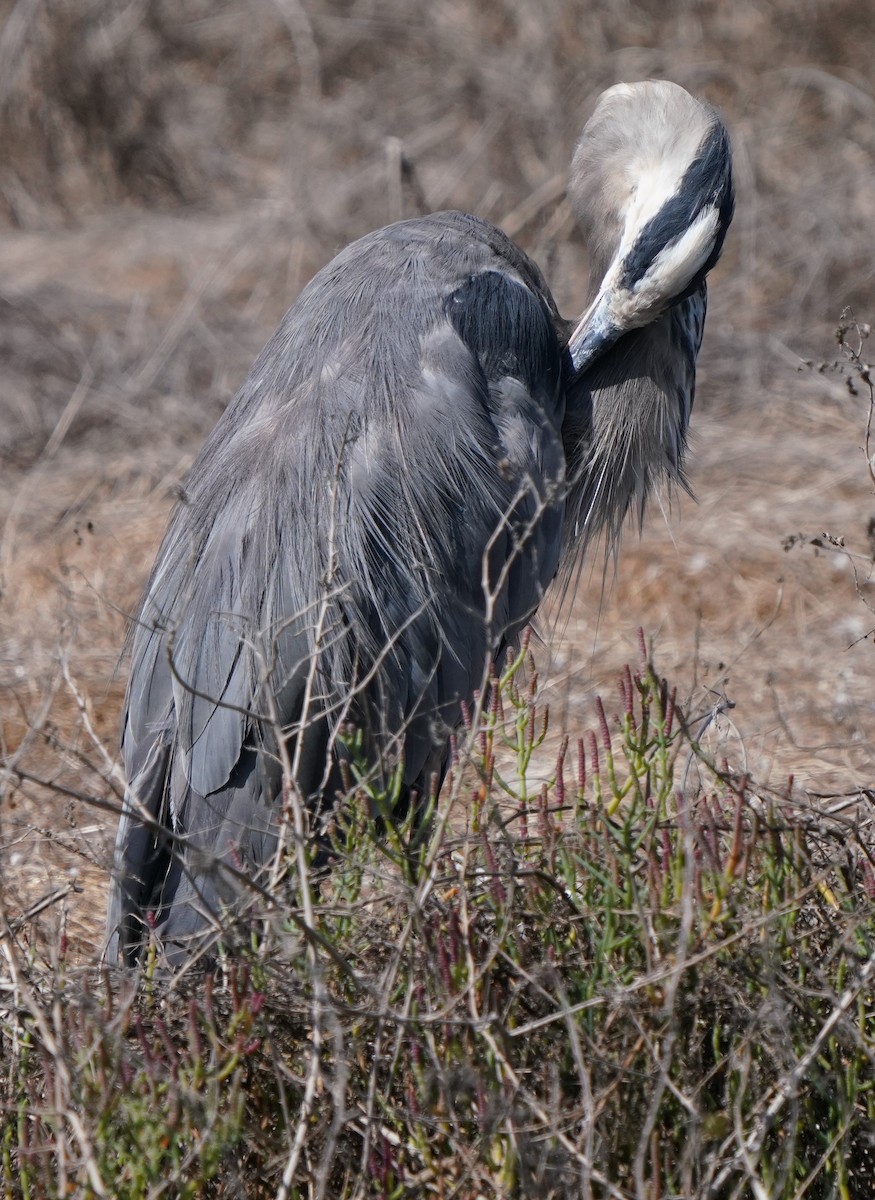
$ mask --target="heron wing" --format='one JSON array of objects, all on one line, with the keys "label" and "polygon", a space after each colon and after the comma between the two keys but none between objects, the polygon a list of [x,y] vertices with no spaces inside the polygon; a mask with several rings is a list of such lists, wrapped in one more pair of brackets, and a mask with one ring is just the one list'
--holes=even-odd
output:
[{"label": "heron wing", "polygon": [[[383,658],[379,717],[389,729],[404,730],[405,781],[422,786],[440,736],[434,725],[453,728],[460,718],[460,701],[470,699],[502,641],[531,616],[555,570],[561,540],[562,478],[560,363],[558,344],[547,302],[490,254],[483,269],[440,279],[407,372],[391,398],[383,420],[369,422],[351,449],[349,474],[351,525],[345,544],[344,577],[354,582],[352,616],[357,642]],[[385,364],[374,363],[368,378],[386,377]],[[410,294],[406,309],[415,312],[415,297]]]},{"label": "heron wing", "polygon": [[[305,722],[304,702],[335,723],[349,713],[370,730],[376,748],[386,734],[405,760],[405,782],[421,786],[447,754],[434,722],[451,729],[501,642],[529,618],[556,569],[562,520],[561,373],[552,302],[532,264],[495,228],[459,213],[384,229],[349,248],[311,282],[253,367],[249,378],[203,448],[162,545],[134,634],[122,748],[133,795],[145,807],[122,817],[118,842],[121,871],[137,881],[125,894],[140,906],[172,868],[148,821],[164,821],[220,854],[251,818],[261,832],[278,784],[277,771],[255,769],[252,756],[275,754],[280,736],[295,741]],[[324,782],[326,737],[313,738],[311,786]]]}]

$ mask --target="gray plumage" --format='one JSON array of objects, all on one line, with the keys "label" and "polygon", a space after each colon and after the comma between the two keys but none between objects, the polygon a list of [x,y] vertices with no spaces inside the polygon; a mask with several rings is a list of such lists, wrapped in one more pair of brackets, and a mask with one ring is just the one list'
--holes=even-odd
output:
[{"label": "gray plumage", "polygon": [[348,246],[303,289],[200,453],[162,543],[133,634],[122,744],[129,789],[119,826],[108,916],[109,956],[135,960],[149,912],[172,961],[209,938],[215,916],[239,894],[234,872],[262,875],[273,857],[281,814],[283,753],[317,826],[345,788],[340,726],[355,725],[378,776],[402,762],[402,804],[422,802],[447,769],[447,738],[492,661],[531,617],[558,571],[569,573],[599,531],[615,539],[625,516],[663,478],[680,479],[705,307],[705,276],[719,254],[732,211],[729,147],[717,114],[671,83],[616,86],[603,96],[577,147],[568,189],[593,258],[592,301],[576,326],[562,320],[538,268],[497,228],[474,216],[451,211],[388,226]]}]

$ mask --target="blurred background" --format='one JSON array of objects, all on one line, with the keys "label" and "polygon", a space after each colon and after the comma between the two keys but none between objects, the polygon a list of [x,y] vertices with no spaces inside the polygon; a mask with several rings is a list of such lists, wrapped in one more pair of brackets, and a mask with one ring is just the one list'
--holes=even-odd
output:
[{"label": "blurred background", "polygon": [[862,324],[875,317],[875,8],[846,0],[649,0],[42,0],[0,0],[0,732],[6,772],[0,776],[0,901],[12,915],[70,878],[77,882],[62,911],[85,956],[99,941],[113,815],[116,741],[126,665],[120,658],[126,630],[185,469],[275,325],[308,278],[348,241],[391,220],[449,206],[471,210],[498,223],[539,261],[566,316],[579,313],[587,285],[587,257],[564,198],[564,174],[578,133],[600,90],[618,81],[665,76],[720,106],[734,141],[737,215],[712,287],[693,426],[689,476],[696,495],[652,504],[642,535],[630,528],[616,567],[596,558],[570,613],[543,614],[538,657],[555,721],[575,736],[592,722],[595,693],[613,705],[619,667],[636,658],[638,627],[718,753],[767,789],[795,788],[825,806],[872,785],[875,502],[865,451],[869,393],[835,338],[846,309]]}]

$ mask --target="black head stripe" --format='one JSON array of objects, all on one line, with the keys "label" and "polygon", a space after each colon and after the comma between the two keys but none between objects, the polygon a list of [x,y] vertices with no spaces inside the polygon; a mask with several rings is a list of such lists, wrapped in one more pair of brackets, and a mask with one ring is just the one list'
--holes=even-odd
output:
[{"label": "black head stripe", "polygon": [[675,194],[643,228],[626,258],[624,270],[620,280],[621,286],[631,290],[644,275],[659,252],[681,236],[707,207],[717,209],[719,216],[714,248],[699,278],[713,266],[719,256],[726,230],[732,218],[734,199],[730,164],[731,158],[728,137],[722,123],[715,121],[704,140],[699,153],[682,178]]}]

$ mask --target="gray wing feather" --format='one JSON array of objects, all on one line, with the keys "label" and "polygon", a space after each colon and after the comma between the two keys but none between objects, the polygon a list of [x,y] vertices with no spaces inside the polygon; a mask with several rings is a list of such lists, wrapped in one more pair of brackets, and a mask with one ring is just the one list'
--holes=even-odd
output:
[{"label": "gray wing feather", "polygon": [[[438,726],[452,729],[492,655],[528,619],[557,568],[563,507],[561,426],[564,402],[554,308],[537,270],[502,233],[475,218],[451,213],[387,228],[345,249],[302,293],[201,452],[162,546],[134,636],[123,748],[129,779],[156,820],[169,810],[174,830],[221,857],[231,845],[262,867],[271,847],[278,769],[263,757],[277,746],[264,719],[272,699],[281,726],[293,740],[299,730],[305,680],[315,681],[316,713],[330,723],[350,714],[367,730],[373,753],[403,751],[405,782],[422,790],[447,754]],[[164,919],[170,934],[196,928],[189,892],[210,906],[216,892],[177,856],[156,851],[155,840],[124,817],[119,830],[117,869],[137,882],[124,904],[142,906],[163,882]],[[303,764],[313,790],[325,783],[326,730],[315,720]]]}]

